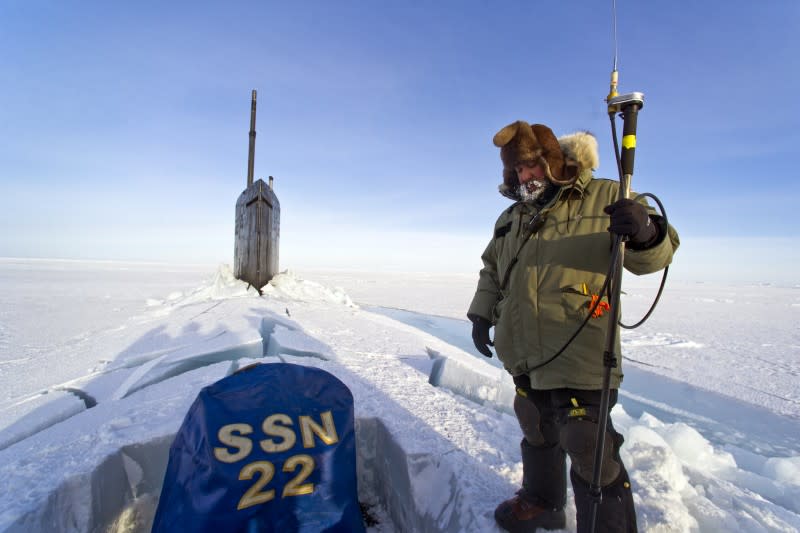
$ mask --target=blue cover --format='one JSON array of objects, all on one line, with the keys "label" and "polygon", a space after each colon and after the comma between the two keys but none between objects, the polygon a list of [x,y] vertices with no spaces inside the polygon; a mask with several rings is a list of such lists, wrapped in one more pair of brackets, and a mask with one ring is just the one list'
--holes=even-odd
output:
[{"label": "blue cover", "polygon": [[171,447],[162,491],[152,532],[282,532],[329,532],[356,533],[364,531],[357,494],[353,399],[349,390],[340,380],[324,370],[291,364],[277,363],[257,365],[234,374],[203,389],[189,410]]}]

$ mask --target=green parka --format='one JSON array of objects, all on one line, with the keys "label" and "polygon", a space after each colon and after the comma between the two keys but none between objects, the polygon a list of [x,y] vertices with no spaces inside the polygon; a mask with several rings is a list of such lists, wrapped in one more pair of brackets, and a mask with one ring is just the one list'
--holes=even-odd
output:
[{"label": "green parka", "polygon": [[[600,292],[611,260],[612,236],[608,231],[609,217],[602,209],[618,199],[619,182],[593,178],[591,163],[597,162],[596,141],[583,134],[559,138],[565,157],[577,163],[579,174],[574,185],[561,187],[549,203],[541,208],[530,202],[517,202],[503,212],[495,224],[494,235],[482,256],[484,265],[468,315],[483,317],[495,325],[494,342],[496,352],[508,372],[514,376],[529,374],[532,388],[542,390],[558,388],[597,389],[602,388],[603,354],[610,312],[589,320],[586,326],[560,356],[542,368],[531,370],[554,355],[576,331],[587,315],[593,296]],[[655,272],[667,266],[679,244],[677,232],[657,218],[663,238],[646,250],[625,249],[624,268],[637,275]],[[511,263],[523,243],[526,225],[541,211],[542,226],[522,247],[515,265]],[[620,341],[617,334],[618,367],[612,369],[611,388],[618,388],[622,379]],[[507,274],[508,284],[501,289],[501,283]]]}]

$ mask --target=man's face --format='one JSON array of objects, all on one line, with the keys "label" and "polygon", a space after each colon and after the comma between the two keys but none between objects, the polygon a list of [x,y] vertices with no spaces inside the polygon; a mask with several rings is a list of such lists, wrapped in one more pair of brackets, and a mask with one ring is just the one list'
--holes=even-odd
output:
[{"label": "man's face", "polygon": [[537,199],[545,190],[548,182],[543,169],[539,164],[532,162],[521,162],[515,166],[515,168],[520,185],[518,191],[523,201],[531,201]]}]

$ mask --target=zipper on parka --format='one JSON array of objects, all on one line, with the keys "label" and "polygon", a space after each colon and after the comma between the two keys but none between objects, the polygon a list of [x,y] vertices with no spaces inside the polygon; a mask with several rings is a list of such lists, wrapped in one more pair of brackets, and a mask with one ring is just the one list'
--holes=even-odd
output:
[{"label": "zipper on parka", "polygon": [[[542,228],[551,209],[555,206],[562,196],[564,189],[560,187],[554,196],[538,210],[536,204],[525,204],[521,202],[512,206],[512,210],[519,205],[517,232],[517,237],[518,241],[522,237],[516,252],[506,269],[504,274],[501,279],[500,290],[504,292],[510,280],[511,272],[519,260],[519,256],[527,242]],[[530,217],[527,221],[525,217]],[[533,208],[533,212],[529,211]]]}]

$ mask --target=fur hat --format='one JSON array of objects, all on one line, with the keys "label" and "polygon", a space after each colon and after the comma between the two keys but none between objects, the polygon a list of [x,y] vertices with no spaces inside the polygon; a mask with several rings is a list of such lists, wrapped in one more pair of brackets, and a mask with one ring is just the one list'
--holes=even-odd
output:
[{"label": "fur hat", "polygon": [[501,149],[500,155],[504,166],[503,175],[504,185],[510,190],[514,190],[520,185],[515,168],[519,163],[530,162],[540,165],[549,181],[557,185],[564,185],[572,183],[574,179],[564,180],[564,155],[557,139],[550,128],[544,125],[536,124],[531,125],[524,121],[519,120],[502,128],[493,138],[493,144]]},{"label": "fur hat", "polygon": [[596,139],[593,134],[587,131],[580,131],[567,135],[561,136],[558,140],[565,158],[564,178],[566,179],[573,175],[575,175],[586,169],[597,169],[599,165],[598,144]]}]

